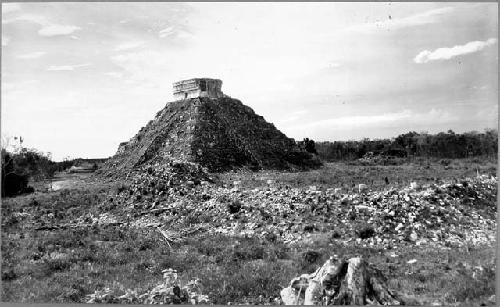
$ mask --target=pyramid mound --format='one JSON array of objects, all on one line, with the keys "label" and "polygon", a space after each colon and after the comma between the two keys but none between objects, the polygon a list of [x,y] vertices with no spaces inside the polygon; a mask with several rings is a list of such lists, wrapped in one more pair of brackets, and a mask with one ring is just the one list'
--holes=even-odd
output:
[{"label": "pyramid mound", "polygon": [[318,167],[322,164],[317,157],[298,147],[294,140],[281,133],[273,124],[266,122],[264,118],[256,114],[252,109],[236,99],[225,97],[215,99],[198,97],[170,102],[144,127],[129,141],[121,144],[116,154],[106,162],[102,169],[103,172],[124,173],[148,165],[169,163],[173,161],[197,163],[212,172],[218,172],[241,168],[246,168],[254,170],[263,169],[287,170],[294,169],[305,169]]}]

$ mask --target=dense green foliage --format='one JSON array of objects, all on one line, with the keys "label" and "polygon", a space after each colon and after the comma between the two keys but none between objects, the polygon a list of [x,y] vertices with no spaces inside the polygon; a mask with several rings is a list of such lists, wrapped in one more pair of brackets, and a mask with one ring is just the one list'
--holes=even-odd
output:
[{"label": "dense green foliage", "polygon": [[28,188],[28,184],[29,180],[38,181],[44,180],[52,177],[56,171],[60,171],[71,166],[73,162],[71,161],[55,162],[51,160],[50,154],[46,154],[33,149],[22,148],[15,152],[9,152],[4,149],[1,150],[2,166],[2,197],[7,196],[14,196],[23,193],[32,192],[32,188]]},{"label": "dense green foliage", "polygon": [[15,153],[10,153],[3,149],[1,153],[2,161],[2,196],[13,196],[21,193],[32,192],[32,189],[27,188],[29,179],[40,180],[51,177],[57,169],[56,163],[50,160],[50,156],[37,151],[34,149],[29,149],[23,148]]},{"label": "dense green foliage", "polygon": [[369,152],[376,154],[403,157],[413,156],[455,159],[481,156],[490,157],[496,156],[498,151],[498,130],[488,129],[484,133],[474,132],[468,132],[461,134],[457,134],[450,130],[446,133],[442,132],[437,134],[419,133],[413,131],[399,136],[393,139],[379,139],[375,140],[365,139],[358,141],[317,142],[315,147],[320,157],[326,161],[335,161],[359,159]]},{"label": "dense green foliage", "polygon": [[19,146],[13,153],[2,148],[1,154],[2,164],[2,197],[8,197],[33,191],[33,188],[28,187],[28,181],[42,181],[52,178],[56,172],[60,172],[68,169],[73,166],[82,166],[91,165],[95,169],[107,159],[65,159],[59,162],[52,161],[50,153],[44,153],[34,149],[30,149]]},{"label": "dense green foliage", "polygon": [[304,148],[307,152],[315,154],[319,154],[318,153],[315,147],[315,143],[312,139],[306,138],[304,138],[303,141],[301,141],[297,142],[299,146],[299,147]]}]

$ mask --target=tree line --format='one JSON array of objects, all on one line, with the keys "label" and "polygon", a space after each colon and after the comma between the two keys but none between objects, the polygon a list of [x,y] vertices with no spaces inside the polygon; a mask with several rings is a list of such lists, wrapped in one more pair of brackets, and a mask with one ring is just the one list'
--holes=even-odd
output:
[{"label": "tree line", "polygon": [[26,148],[19,146],[13,151],[8,151],[2,148],[1,155],[2,168],[1,173],[2,178],[1,193],[2,197],[14,196],[19,194],[32,192],[33,188],[29,187],[29,181],[44,181],[52,178],[56,172],[60,172],[68,169],[72,166],[84,163],[100,163],[105,159],[65,159],[60,162],[52,161],[51,153],[45,153],[32,148]]},{"label": "tree line", "polygon": [[57,163],[52,161],[49,154],[45,154],[34,149],[21,148],[21,149],[15,152],[9,152],[4,149],[1,150],[2,168],[2,187],[1,191],[2,197],[7,196],[13,196],[22,193],[30,192],[33,190],[27,186],[30,179],[38,181],[51,178],[55,172],[59,169]]},{"label": "tree line", "polygon": [[403,134],[391,139],[365,139],[358,141],[316,142],[314,145],[315,149],[322,160],[327,161],[346,161],[360,159],[368,153],[372,153],[376,155],[394,156],[403,158],[406,157],[415,157],[442,158],[453,159],[475,157],[496,157],[498,152],[498,131],[495,129],[487,129],[482,133],[475,131],[467,132],[459,134],[452,131],[442,132],[435,134],[431,134],[423,132],[419,133],[413,131]]}]

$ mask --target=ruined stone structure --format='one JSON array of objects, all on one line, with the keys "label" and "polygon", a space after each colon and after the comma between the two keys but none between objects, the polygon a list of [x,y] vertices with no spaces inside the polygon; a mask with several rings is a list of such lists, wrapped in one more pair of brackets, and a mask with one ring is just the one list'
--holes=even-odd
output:
[{"label": "ruined stone structure", "polygon": [[177,82],[173,83],[173,92],[175,100],[180,100],[184,99],[204,97],[213,98],[220,98],[225,97],[221,89],[222,81],[218,79],[202,78],[193,78],[195,79],[184,80]]},{"label": "ruined stone structure", "polygon": [[212,172],[217,172],[243,168],[254,170],[265,169],[306,169],[319,167],[321,163],[318,158],[298,146],[295,141],[282,133],[272,124],[268,122],[239,100],[225,96],[220,98],[201,97],[184,99],[168,102],[165,107],[157,113],[156,117],[140,129],[138,133],[127,142],[121,143],[116,154],[106,162],[102,169],[103,173],[119,176],[139,167],[158,164],[166,165],[171,161],[197,163]]}]

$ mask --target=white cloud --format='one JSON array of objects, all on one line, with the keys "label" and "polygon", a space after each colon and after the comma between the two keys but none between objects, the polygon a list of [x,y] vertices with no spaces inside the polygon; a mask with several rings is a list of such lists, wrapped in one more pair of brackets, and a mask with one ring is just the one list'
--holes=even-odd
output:
[{"label": "white cloud", "polygon": [[123,43],[119,45],[115,48],[115,51],[120,51],[132,49],[139,47],[145,44],[143,41],[132,41],[134,42],[129,42]]},{"label": "white cloud", "polygon": [[186,31],[180,30],[178,30],[176,34],[177,38],[187,40],[192,39],[196,39],[195,35]]},{"label": "white cloud", "polygon": [[2,36],[2,46],[7,46],[9,43],[11,39],[10,38],[10,37],[3,35]]},{"label": "white cloud", "polygon": [[51,66],[46,70],[50,71],[72,71],[76,69],[77,68],[83,67],[90,66],[90,63],[85,63],[87,64],[69,65],[55,66]]},{"label": "white cloud", "polygon": [[[468,88],[475,90],[486,90],[488,87],[488,85],[472,85],[474,86],[469,86],[466,88],[470,89]],[[467,99],[466,101],[468,101]],[[468,103],[470,103],[469,101]]]},{"label": "white cloud", "polygon": [[312,126],[325,126],[346,127],[359,127],[366,126],[379,125],[405,120],[411,118],[412,114],[409,110],[405,110],[395,113],[387,113],[379,115],[368,115],[364,116],[362,115],[348,116],[332,119],[325,120],[310,124]]},{"label": "white cloud", "polygon": [[411,128],[411,126],[431,125],[437,122],[442,123],[448,123],[460,120],[460,118],[444,110],[432,108],[428,113],[418,113],[408,110],[403,110],[399,112],[387,113],[376,115],[361,115],[347,116],[316,121],[314,122],[294,127],[287,130],[306,131],[326,131],[329,129],[343,130],[360,129],[358,128],[369,129],[383,127],[388,127],[407,126]]},{"label": "white cloud", "polygon": [[344,30],[350,31],[368,33],[384,30],[395,30],[408,27],[435,23],[438,22],[440,17],[453,11],[453,7],[445,7],[443,8],[435,9],[406,17],[400,18],[392,18],[387,20],[357,25],[349,27]]},{"label": "white cloud", "polygon": [[23,90],[24,89],[29,85],[35,84],[39,82],[39,80],[32,79],[30,80],[26,80],[18,82],[2,82],[2,92],[5,91]]},{"label": "white cloud", "polygon": [[19,11],[21,8],[19,4],[17,3],[3,3],[2,6],[2,15],[5,14],[11,13],[12,12]]},{"label": "white cloud", "polygon": [[21,59],[33,59],[38,58],[47,53],[45,52],[33,52],[31,53],[25,54],[16,56],[16,58]]},{"label": "white cloud", "polygon": [[2,23],[6,24],[18,21],[22,21],[35,23],[43,27],[39,28],[38,34],[42,36],[49,36],[47,37],[62,35],[67,35],[71,34],[76,31],[81,29],[80,27],[72,25],[66,25],[56,24],[48,21],[46,17],[40,15],[32,14],[25,14],[9,19],[2,19]]},{"label": "white cloud", "polygon": [[168,27],[159,31],[159,37],[162,38],[166,37],[173,34],[174,32],[174,27],[170,26],[171,27]]},{"label": "white cloud", "polygon": [[16,85],[13,83],[6,82],[2,83],[2,90],[5,91],[10,91],[16,89]]},{"label": "white cloud", "polygon": [[479,109],[475,115],[475,119],[482,121],[491,125],[487,125],[489,126],[494,126],[492,127],[498,126],[498,104],[493,104]]},{"label": "white cloud", "polygon": [[139,82],[141,81],[156,82],[161,80],[161,71],[170,66],[169,55],[155,51],[146,50],[144,51],[132,52],[116,55],[110,58],[112,62],[125,70],[129,74],[131,82]]},{"label": "white cloud", "polygon": [[108,72],[104,73],[105,75],[115,78],[119,78],[123,77],[123,73],[117,72]]},{"label": "white cloud", "polygon": [[38,31],[39,35],[44,36],[49,36],[47,37],[62,35],[68,35],[74,32],[75,31],[79,30],[82,28],[76,26],[70,25],[49,24],[49,25],[44,26]]},{"label": "white cloud", "polygon": [[299,119],[305,114],[309,111],[306,111],[308,110],[302,109],[291,113],[286,117],[283,119],[277,121],[278,124],[285,124],[293,122]]},{"label": "white cloud", "polygon": [[46,18],[42,16],[34,14],[24,14],[14,18],[6,19],[2,19],[2,24],[6,24],[18,21],[23,21],[35,23],[40,25],[44,25],[48,24],[48,22]]},{"label": "white cloud", "polygon": [[326,66],[329,68],[338,68],[342,66],[340,63],[338,63],[332,62],[334,63],[330,63]]},{"label": "white cloud", "polygon": [[489,46],[493,45],[497,43],[497,39],[491,38],[485,41],[473,41],[468,43],[464,45],[457,45],[453,47],[449,48],[439,48],[433,51],[425,50],[420,52],[414,59],[414,63],[426,63],[430,61],[439,60],[448,60],[454,57],[466,54],[477,52]]}]

